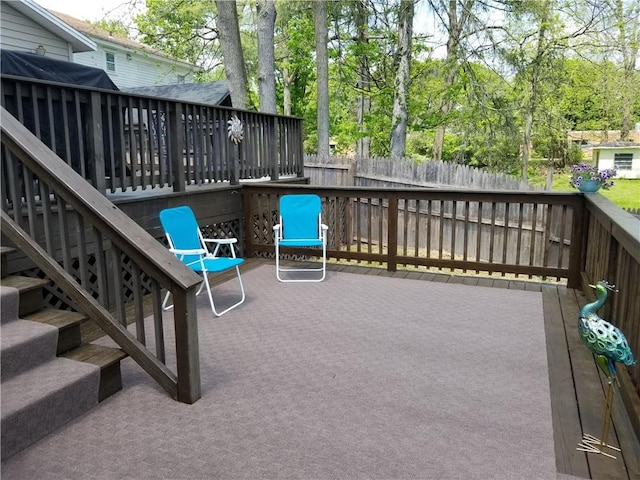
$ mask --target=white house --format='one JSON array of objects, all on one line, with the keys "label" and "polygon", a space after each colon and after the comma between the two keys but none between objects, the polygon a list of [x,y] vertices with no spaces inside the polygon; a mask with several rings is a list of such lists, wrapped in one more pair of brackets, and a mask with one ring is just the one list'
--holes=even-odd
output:
[{"label": "white house", "polygon": [[0,5],[0,46],[5,50],[35,53],[57,60],[68,61],[81,65],[97,68],[105,71],[118,88],[124,88],[168,84],[189,83],[193,82],[193,73],[199,70],[197,66],[171,58],[160,52],[132,40],[112,35],[88,23],[67,15],[46,10],[35,2],[30,0],[1,0]]},{"label": "white house", "polygon": [[75,52],[72,59],[76,63],[105,70],[114,83],[121,89],[144,86],[184,83],[193,83],[193,73],[198,71],[198,67],[189,63],[171,58],[163,53],[130,39],[120,37],[71,16],[56,12],[51,12],[59,19],[95,42],[97,48],[93,51]]},{"label": "white house", "polygon": [[619,178],[640,178],[640,143],[619,142],[604,144],[593,147],[593,160],[599,169],[608,169],[617,168]]},{"label": "white house", "polygon": [[75,53],[96,51],[96,43],[85,36],[48,11],[32,1],[24,0],[6,1],[2,0],[0,4],[0,45],[3,49],[34,53],[65,61],[72,61]]}]

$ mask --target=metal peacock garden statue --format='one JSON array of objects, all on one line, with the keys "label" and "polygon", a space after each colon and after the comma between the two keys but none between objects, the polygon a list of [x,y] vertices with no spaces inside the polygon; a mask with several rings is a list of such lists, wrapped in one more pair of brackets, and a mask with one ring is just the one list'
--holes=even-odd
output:
[{"label": "metal peacock garden statue", "polygon": [[602,450],[606,448],[620,452],[618,448],[607,444],[607,440],[614,393],[614,387],[618,382],[616,366],[618,362],[628,366],[636,365],[636,361],[624,335],[617,327],[599,317],[597,312],[606,302],[609,291],[616,291],[614,285],[610,285],[605,281],[601,281],[594,285],[589,286],[595,289],[596,301],[584,305],[580,311],[578,322],[578,328],[579,334],[585,344],[595,356],[596,363],[608,379],[608,386],[604,410],[603,421],[600,439],[588,434],[584,434],[582,441],[578,446],[577,450],[601,454],[615,459],[616,457]]}]

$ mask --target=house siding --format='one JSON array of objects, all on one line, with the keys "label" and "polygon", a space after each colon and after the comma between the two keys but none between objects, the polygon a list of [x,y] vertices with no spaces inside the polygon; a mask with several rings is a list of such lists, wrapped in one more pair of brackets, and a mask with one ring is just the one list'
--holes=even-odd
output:
[{"label": "house siding", "polygon": [[56,36],[29,18],[25,16],[10,6],[10,2],[1,1],[0,4],[0,16],[2,19],[2,27],[0,33],[0,44],[3,49],[29,52],[34,53],[36,48],[40,45],[44,46],[46,50],[46,56],[52,58],[67,61],[72,61],[72,54],[68,42]]},{"label": "house siding", "polygon": [[[73,62],[80,64],[103,69],[119,88],[123,88],[178,83],[178,76],[184,76],[186,84],[193,82],[193,67],[188,67],[166,59],[149,54],[143,51],[128,49],[119,45],[107,43],[98,38],[93,38],[98,47],[96,52],[86,52],[74,54]],[[115,59],[116,72],[108,71],[106,63],[106,52],[114,53]],[[127,54],[131,57],[129,61]]]}]

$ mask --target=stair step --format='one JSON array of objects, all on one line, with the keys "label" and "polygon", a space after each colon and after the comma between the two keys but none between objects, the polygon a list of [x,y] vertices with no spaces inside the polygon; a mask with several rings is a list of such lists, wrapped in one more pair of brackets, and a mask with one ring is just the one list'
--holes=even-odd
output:
[{"label": "stair step", "polygon": [[3,324],[18,319],[19,313],[19,292],[17,289],[0,285],[0,323]]},{"label": "stair step", "polygon": [[85,344],[62,355],[63,358],[71,359],[92,364],[96,366],[100,367],[100,382],[99,401],[102,401],[111,395],[122,389],[122,383],[120,367],[120,361],[128,356],[122,349],[94,344]]},{"label": "stair step", "polygon": [[43,298],[42,289],[50,283],[48,280],[31,277],[13,275],[5,277],[0,280],[0,285],[11,287],[18,289],[20,294],[19,313],[21,317],[40,310],[43,308]]},{"label": "stair step", "polygon": [[50,325],[56,327],[59,331],[58,344],[56,353],[60,354],[79,346],[81,343],[81,332],[80,327],[83,322],[87,320],[86,316],[80,313],[72,311],[55,309],[47,309],[28,315],[23,319]]},{"label": "stair step", "polygon": [[9,322],[3,323],[2,328],[0,359],[0,370],[4,386],[4,381],[19,375],[48,361],[55,357],[58,340],[58,329],[51,326],[25,320],[18,319]]},{"label": "stair step", "polygon": [[13,253],[17,250],[14,247],[0,246],[0,274],[3,278],[6,274],[8,267],[8,260],[7,258],[9,254]]},{"label": "stair step", "polygon": [[96,366],[63,358],[53,358],[52,360],[10,379],[2,381],[1,420],[0,424],[2,460],[7,458],[56,430],[69,421],[88,411],[97,404],[100,373]]}]

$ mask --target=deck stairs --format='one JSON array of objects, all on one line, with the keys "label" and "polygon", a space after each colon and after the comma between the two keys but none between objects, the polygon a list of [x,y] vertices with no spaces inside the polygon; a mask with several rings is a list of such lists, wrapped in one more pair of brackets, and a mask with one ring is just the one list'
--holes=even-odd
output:
[{"label": "deck stairs", "polygon": [[16,275],[7,275],[7,259],[15,250],[9,247],[0,247],[1,268],[0,291],[1,441],[1,459],[6,459],[46,436],[73,419],[87,412],[101,401],[122,389],[120,362],[127,355],[120,349],[83,342],[80,327],[88,318],[77,312],[44,307],[43,288],[48,284],[48,280]]}]

